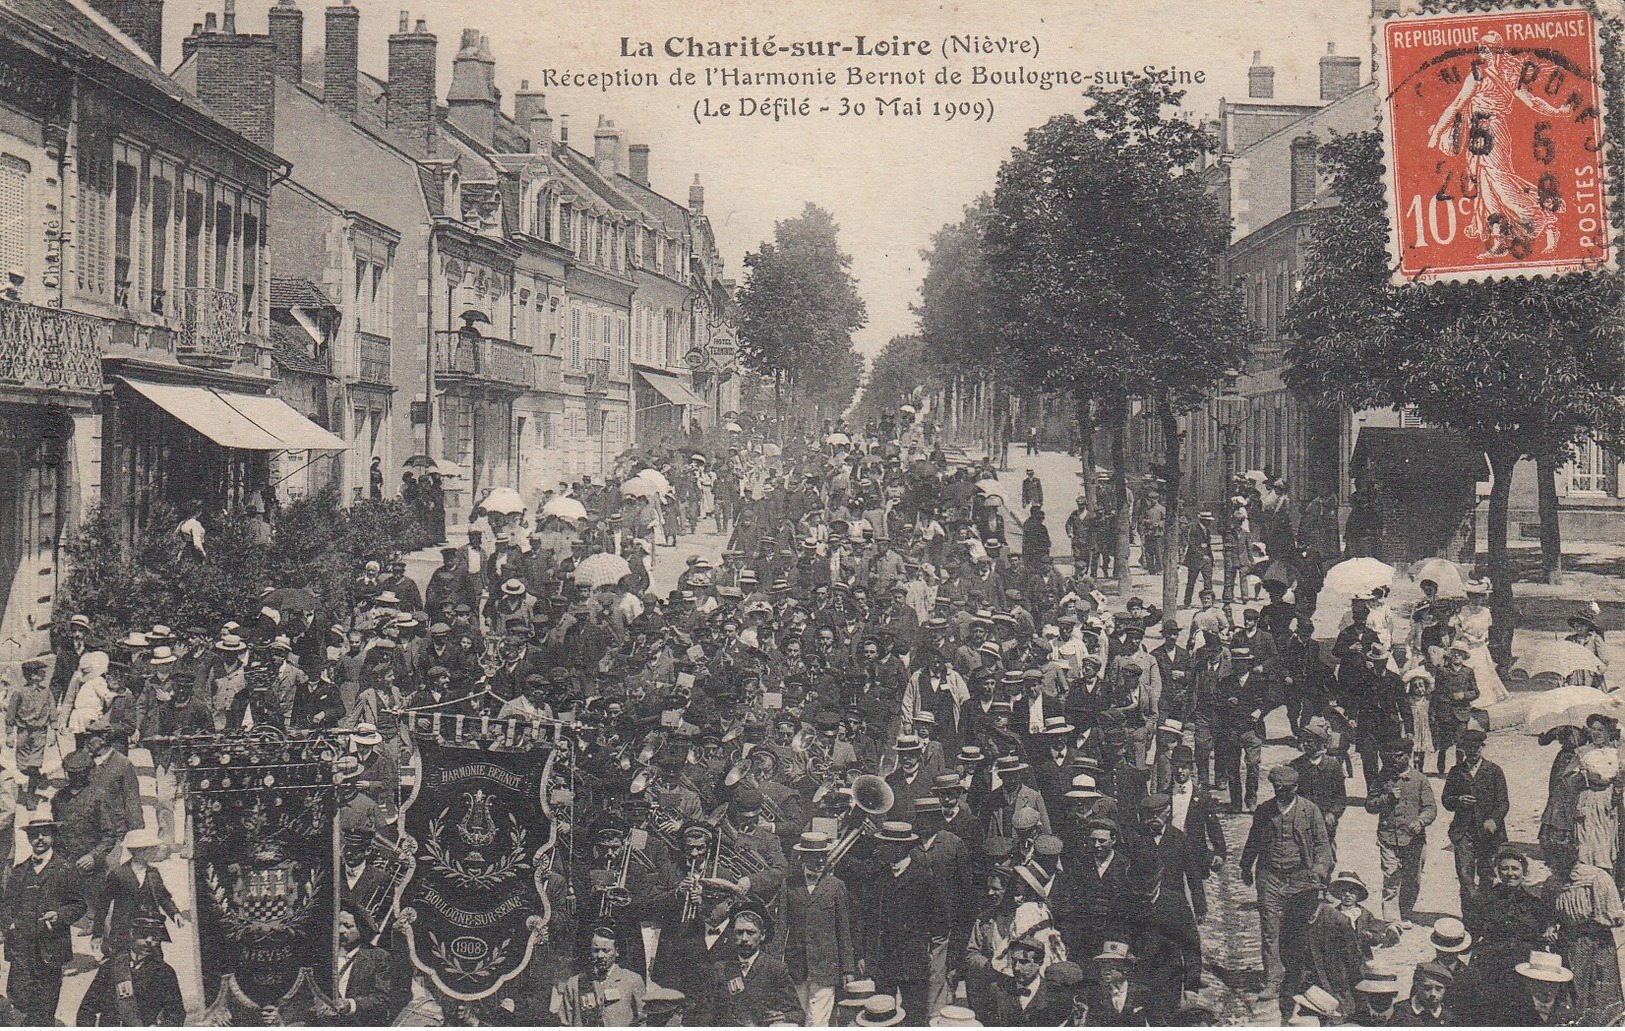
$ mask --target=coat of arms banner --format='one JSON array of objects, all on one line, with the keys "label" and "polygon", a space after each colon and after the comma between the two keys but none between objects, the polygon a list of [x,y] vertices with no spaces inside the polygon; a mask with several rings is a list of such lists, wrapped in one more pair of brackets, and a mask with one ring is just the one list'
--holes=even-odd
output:
[{"label": "coat of arms banner", "polygon": [[203,981],[216,1007],[244,1010],[275,1006],[291,1017],[316,993],[332,993],[336,906],[334,753],[330,743],[317,739],[288,739],[275,734],[257,733],[187,749],[186,768],[194,843],[193,878]]}]

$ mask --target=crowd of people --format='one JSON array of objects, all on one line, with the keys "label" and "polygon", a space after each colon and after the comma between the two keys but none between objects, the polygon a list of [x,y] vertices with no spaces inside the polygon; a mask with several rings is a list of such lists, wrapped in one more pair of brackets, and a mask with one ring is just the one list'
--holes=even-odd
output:
[{"label": "crowd of people", "polygon": [[[529,512],[482,512],[421,588],[400,556],[380,556],[359,573],[351,598],[270,603],[224,628],[102,627],[90,613],[66,621],[53,666],[30,664],[7,709],[31,855],[10,875],[4,919],[11,1003],[40,1023],[54,1019],[69,926],[89,914],[104,963],[79,1017],[177,1016],[156,944],[178,912],[147,850],[185,843],[175,770],[187,737],[271,726],[341,732],[351,751],[337,765],[342,862],[337,1021],[595,1025],[1131,1026],[1216,1023],[1230,1004],[1203,963],[1213,873],[1231,863],[1256,890],[1264,972],[1242,1002],[1274,1001],[1292,1024],[1420,1025],[1601,1023],[1624,1009],[1610,929],[1620,925],[1617,726],[1563,733],[1541,845],[1551,878],[1531,889],[1529,857],[1507,843],[1508,790],[1478,717],[1495,692],[1476,657],[1480,583],[1459,610],[1433,596],[1406,616],[1390,612],[1382,590],[1362,596],[1328,648],[1313,627],[1319,576],[1340,554],[1314,519],[1296,520],[1282,481],[1238,478],[1230,532],[1203,515],[1185,541],[1165,542],[1152,491],[1135,510],[1147,567],[1179,555],[1202,585],[1185,617],[1131,597],[1118,609],[1106,597],[1095,524],[1081,501],[1070,574],[1051,558],[1037,477],[1023,484],[1022,553],[1011,555],[1004,499],[985,487],[991,466],[952,463],[939,446],[844,431],[792,446],[739,443],[645,457],[608,483],[561,486]],[[568,758],[553,798],[560,833],[546,885],[552,920],[527,969],[493,996],[469,1004],[427,988],[388,913],[403,772],[414,761],[405,715],[425,709],[557,722]],[[1414,919],[1428,831],[1443,814],[1454,851],[1461,909],[1431,926],[1433,958],[1414,967],[1405,999],[1389,951]],[[1377,815],[1380,909],[1360,872],[1339,861],[1339,832],[1357,762],[1365,808]],[[147,827],[123,752],[149,747],[159,780],[153,827]],[[1283,708],[1302,756],[1264,771],[1265,718]],[[717,564],[669,547],[707,519],[729,542]],[[61,750],[68,786],[52,788],[42,773],[48,751]],[[650,591],[656,562],[681,564],[668,596]],[[619,576],[582,576],[606,552],[626,560]],[[1256,505],[1259,546],[1231,543]],[[1226,574],[1222,601],[1212,588],[1215,539]]]}]

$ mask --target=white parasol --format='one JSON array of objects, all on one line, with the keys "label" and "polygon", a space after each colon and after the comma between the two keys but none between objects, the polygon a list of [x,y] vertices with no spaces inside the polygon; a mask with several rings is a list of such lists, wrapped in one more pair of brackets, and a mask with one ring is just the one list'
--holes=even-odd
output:
[{"label": "white parasol", "polygon": [[574,498],[566,497],[557,497],[548,501],[543,507],[540,514],[543,517],[554,517],[572,521],[588,518],[588,514],[581,502]]},{"label": "white parasol", "polygon": [[588,556],[577,566],[574,572],[575,583],[586,584],[595,589],[604,586],[617,583],[632,572],[627,560],[618,555],[605,552]]},{"label": "white parasol", "polygon": [[1524,730],[1535,735],[1565,725],[1582,726],[1589,716],[1599,714],[1620,717],[1625,706],[1625,700],[1616,695],[1608,695],[1594,688],[1568,685],[1539,694],[1530,704]]},{"label": "white parasol", "polygon": [[512,487],[494,487],[487,496],[480,502],[478,507],[490,513],[501,514],[518,514],[524,511],[526,507],[520,495]]}]

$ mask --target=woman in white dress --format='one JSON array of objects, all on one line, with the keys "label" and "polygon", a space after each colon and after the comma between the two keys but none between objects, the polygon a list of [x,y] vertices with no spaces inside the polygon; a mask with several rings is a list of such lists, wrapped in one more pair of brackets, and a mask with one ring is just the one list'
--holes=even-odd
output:
[{"label": "woman in white dress", "polygon": [[1508,692],[1497,671],[1488,649],[1488,643],[1492,620],[1490,610],[1483,605],[1490,586],[1482,580],[1471,580],[1466,585],[1467,601],[1450,621],[1454,632],[1454,642],[1467,646],[1469,655],[1466,665],[1473,670],[1479,691],[1478,707],[1485,707],[1507,700]]}]

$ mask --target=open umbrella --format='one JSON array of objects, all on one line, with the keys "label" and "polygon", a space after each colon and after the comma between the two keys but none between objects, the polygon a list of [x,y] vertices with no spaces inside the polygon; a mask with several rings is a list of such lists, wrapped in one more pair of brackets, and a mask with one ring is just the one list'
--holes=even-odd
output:
[{"label": "open umbrella", "polygon": [[917,409],[911,405],[905,404],[900,407],[900,412],[911,414],[917,414]]},{"label": "open umbrella", "polygon": [[646,468],[637,473],[638,477],[651,483],[663,494],[669,493],[673,490],[670,482],[664,475],[657,470],[650,468]]},{"label": "open umbrella", "polygon": [[260,604],[281,611],[286,612],[315,610],[319,605],[313,592],[303,587],[278,588],[266,596]]},{"label": "open umbrella", "polygon": [[661,496],[662,492],[656,484],[640,475],[629,478],[621,484],[620,489],[621,495],[651,499]]},{"label": "open umbrella", "polygon": [[1003,489],[998,480],[992,478],[979,481],[975,484],[976,490],[984,493],[993,494],[997,494]]},{"label": "open umbrella", "polygon": [[1395,571],[1393,567],[1374,558],[1362,557],[1343,561],[1331,567],[1324,576],[1323,592],[1329,591],[1349,596],[1366,593],[1379,586],[1391,586]]},{"label": "open umbrella", "polygon": [[852,442],[847,434],[837,432],[826,435],[825,443],[831,445],[848,445]]},{"label": "open umbrella", "polygon": [[1525,723],[1525,730],[1536,735],[1563,725],[1582,726],[1589,716],[1597,714],[1619,716],[1625,700],[1590,687],[1566,686],[1541,693],[1530,704]]},{"label": "open umbrella", "polygon": [[403,464],[403,468],[416,471],[420,473],[435,472],[444,477],[461,477],[462,473],[460,467],[443,459],[435,459],[423,454],[418,454],[407,459]]},{"label": "open umbrella", "polygon": [[743,432],[742,427],[737,423],[731,421],[724,424],[723,428],[726,432],[733,433],[738,433]]},{"label": "open umbrella", "polygon": [[548,501],[543,507],[540,514],[543,517],[554,517],[572,521],[587,518],[587,511],[580,501],[574,498],[566,497],[557,497]]},{"label": "open umbrella", "polygon": [[1438,557],[1421,562],[1411,573],[1411,578],[1419,584],[1424,580],[1431,580],[1439,587],[1438,596],[1442,599],[1462,599],[1466,597],[1463,580],[1459,568],[1452,562]]},{"label": "open umbrella", "polygon": [[1602,673],[1606,668],[1606,663],[1588,648],[1575,642],[1558,639],[1545,639],[1536,641],[1521,650],[1515,663],[1516,667],[1523,669],[1532,677],[1550,673],[1565,679],[1576,672]]},{"label": "open umbrella", "polygon": [[586,584],[595,589],[603,586],[617,583],[632,572],[628,561],[620,556],[605,552],[587,556],[574,570],[575,583]]},{"label": "open umbrella", "polygon": [[494,487],[487,496],[479,503],[479,507],[490,513],[503,514],[517,514],[523,512],[526,507],[524,502],[520,495],[512,487]]},{"label": "open umbrella", "polygon": [[1255,483],[1263,483],[1269,478],[1262,470],[1248,470],[1244,475],[1244,478]]}]

